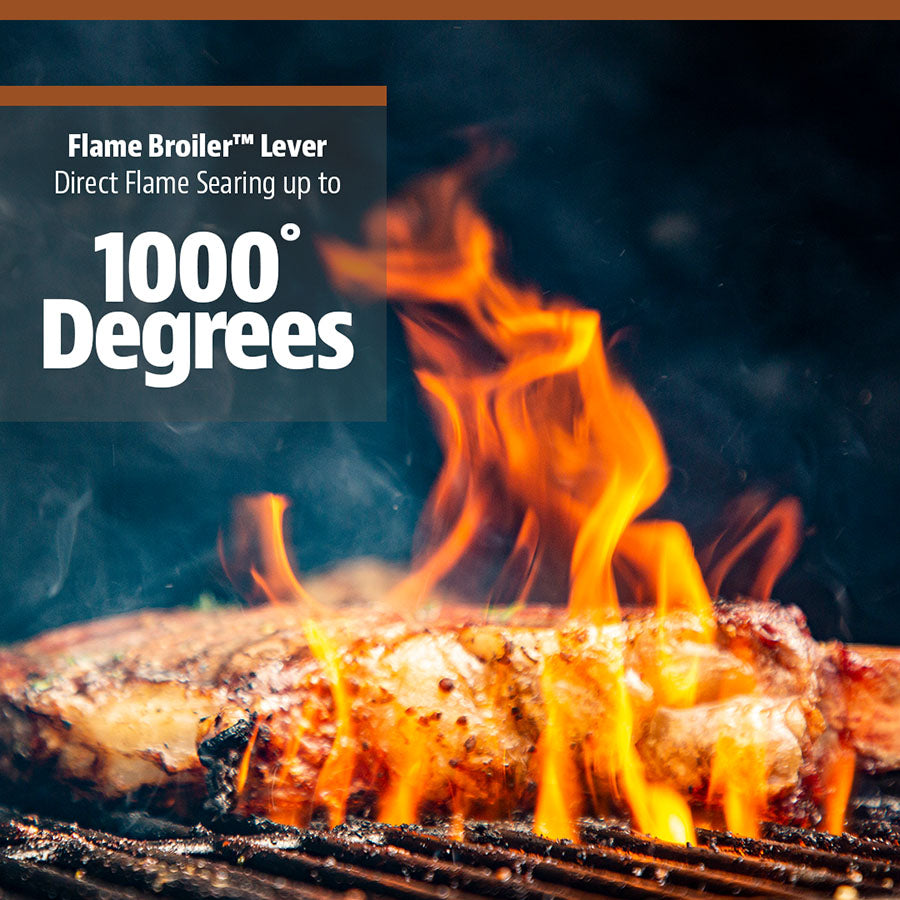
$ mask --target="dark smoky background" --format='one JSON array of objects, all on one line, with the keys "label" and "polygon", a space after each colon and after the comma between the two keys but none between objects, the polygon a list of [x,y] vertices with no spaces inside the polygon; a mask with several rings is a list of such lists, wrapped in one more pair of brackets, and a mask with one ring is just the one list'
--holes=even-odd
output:
[{"label": "dark smoky background", "polygon": [[[805,608],[817,636],[900,643],[900,234],[897,223],[900,173],[900,31],[895,23],[4,23],[0,32],[0,77],[4,83],[322,83],[385,83],[388,87],[389,191],[420,172],[460,157],[470,128],[513,147],[511,158],[486,181],[482,204],[505,238],[509,272],[600,309],[607,334],[619,333],[614,357],[639,388],[660,425],[673,464],[672,483],[657,512],[683,521],[699,543],[713,533],[723,506],[750,487],[799,497],[809,531],[800,555],[775,592]],[[389,324],[389,416],[383,425],[285,425],[2,424],[0,432],[0,640],[12,640],[62,622],[145,605],[191,603],[202,590],[220,585],[214,542],[235,494],[266,490],[290,495],[296,556],[305,570],[351,554],[406,558],[416,517],[441,460],[415,393],[399,328]],[[0,218],[15,215],[0,196]]]}]

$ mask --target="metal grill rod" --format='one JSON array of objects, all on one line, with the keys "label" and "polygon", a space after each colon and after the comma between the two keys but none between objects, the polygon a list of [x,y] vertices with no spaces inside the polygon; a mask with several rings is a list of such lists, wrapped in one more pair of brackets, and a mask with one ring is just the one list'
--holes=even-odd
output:
[{"label": "metal grill rod", "polygon": [[[449,841],[441,829],[354,822],[335,830],[270,826],[267,833],[220,834],[201,827],[159,840],[136,840],[56,822],[16,818],[0,823],[0,886],[31,895],[96,900],[166,896],[191,900],[273,900],[285,897],[300,900],[472,900],[588,900],[594,898],[697,900],[728,896],[805,900],[833,896],[838,886],[852,884],[862,897],[875,897],[892,888],[896,865],[879,857],[890,845],[856,839],[865,856],[805,846],[800,839],[818,840],[809,832],[779,833],[785,840],[746,841],[714,832],[702,833],[702,847],[679,847],[638,836],[618,825],[593,820],[582,823],[586,845],[548,841],[514,825],[469,824],[463,841]],[[771,847],[790,859],[766,857]]]}]

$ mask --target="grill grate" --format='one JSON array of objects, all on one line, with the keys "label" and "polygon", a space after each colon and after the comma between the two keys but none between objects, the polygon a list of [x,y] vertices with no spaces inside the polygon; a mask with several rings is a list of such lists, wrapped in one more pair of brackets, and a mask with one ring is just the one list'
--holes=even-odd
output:
[{"label": "grill grate", "polygon": [[112,898],[172,897],[247,900],[298,898],[305,900],[387,900],[472,900],[485,897],[503,900],[586,900],[590,898],[680,898],[686,900],[715,897],[796,898],[831,897],[850,886],[862,897],[892,896],[900,885],[900,847],[889,841],[850,836],[833,838],[800,829],[771,826],[764,840],[745,840],[720,832],[700,831],[696,847],[678,847],[639,836],[619,824],[597,820],[583,822],[583,845],[545,840],[516,825],[468,824],[463,841],[448,840],[440,828],[402,827],[356,822],[332,831],[322,828],[241,828],[242,833],[225,834],[199,827],[161,831],[156,839],[133,839],[55,821],[10,815],[0,822],[0,893],[1,897]]}]

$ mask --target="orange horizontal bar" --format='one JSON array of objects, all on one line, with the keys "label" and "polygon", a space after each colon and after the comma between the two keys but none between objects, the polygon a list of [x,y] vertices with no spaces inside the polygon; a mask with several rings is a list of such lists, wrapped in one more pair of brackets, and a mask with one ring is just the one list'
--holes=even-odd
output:
[{"label": "orange horizontal bar", "polygon": [[203,86],[90,86],[28,85],[24,86],[0,86],[0,106],[245,106],[386,106],[386,86]]},{"label": "orange horizontal bar", "polygon": [[679,20],[712,19],[858,19],[900,19],[900,6],[892,0],[861,0],[851,3],[846,0],[706,0],[609,0],[602,2],[583,0],[560,0],[552,4],[527,3],[517,0],[459,0],[426,3],[421,0],[395,0],[378,4],[356,0],[333,0],[329,3],[291,2],[284,0],[262,0],[249,4],[244,0],[220,0],[216,3],[178,2],[174,0],[157,0],[153,3],[123,3],[119,0],[83,0],[76,7],[58,0],[36,0],[26,4],[7,4],[7,18],[26,20],[53,19],[108,20],[523,20],[558,19],[587,20],[620,19],[675,19]]}]

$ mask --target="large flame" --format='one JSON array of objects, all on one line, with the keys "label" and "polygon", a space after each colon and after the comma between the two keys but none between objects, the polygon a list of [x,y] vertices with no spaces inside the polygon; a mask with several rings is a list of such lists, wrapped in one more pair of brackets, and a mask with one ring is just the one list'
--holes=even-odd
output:
[{"label": "large flame", "polygon": [[[754,586],[765,596],[797,550],[801,517],[794,501],[783,502],[764,515],[755,507],[738,534],[726,532],[708,552],[707,584],[686,531],[678,523],[642,518],[662,495],[668,481],[668,461],[650,411],[607,358],[599,315],[568,300],[546,297],[539,289],[517,286],[498,272],[496,238],[469,194],[473,168],[464,166],[423,178],[410,193],[368,219],[364,248],[326,240],[319,249],[338,289],[377,298],[387,287],[405,331],[416,373],[444,453],[444,463],[422,516],[413,568],[389,598],[399,610],[414,611],[443,579],[480,572],[487,604],[518,608],[541,587],[542,596],[565,591],[568,617],[589,630],[619,626],[623,603],[652,608],[658,647],[639,676],[664,706],[685,709],[697,702],[700,652],[717,637],[711,595],[746,552],[768,536],[775,548],[761,563]],[[687,796],[649,776],[637,747],[638,702],[621,639],[591,678],[607,687],[613,713],[610,732],[586,736],[579,756],[570,735],[580,727],[566,699],[565,669],[551,653],[546,658],[540,682],[546,724],[536,749],[538,788],[534,829],[549,837],[578,840],[578,816],[601,794],[627,805],[639,830],[672,842],[694,842],[695,830]],[[750,729],[739,737],[722,733],[714,749],[708,800],[721,808],[731,830],[755,837],[765,805],[765,735]],[[316,800],[334,825],[344,816],[355,756],[351,704],[342,676],[340,654],[311,619],[307,629],[310,645],[332,686],[337,734],[317,786]],[[400,717],[378,817],[392,823],[415,822],[430,766],[427,747],[414,717]],[[253,586],[270,599],[288,596],[314,606],[292,571],[283,541],[284,500],[271,495],[251,501],[256,530],[276,542],[250,571]],[[458,834],[468,805],[464,780],[448,785]],[[495,566],[485,548],[499,534],[509,543],[505,565]],[[723,697],[756,689],[733,673],[722,678]],[[668,637],[689,617],[694,656]],[[847,802],[843,769],[834,775],[833,803]],[[844,812],[837,809],[828,816],[832,826]]]},{"label": "large flame", "polygon": [[[632,387],[611,369],[604,347],[599,315],[564,299],[547,299],[539,289],[517,287],[497,273],[495,237],[468,194],[468,172],[463,167],[426,179],[412,196],[369,222],[370,246],[363,250],[328,241],[320,249],[339,289],[374,292],[383,281],[385,247],[387,294],[397,302],[419,380],[435,420],[446,459],[423,520],[424,544],[411,575],[397,591],[398,601],[415,604],[461,563],[477,561],[480,536],[493,530],[516,535],[512,557],[525,556],[527,564],[504,568],[501,580],[514,568],[519,584],[493,586],[493,592],[520,601],[536,581],[568,583],[569,615],[598,624],[620,620],[620,585],[631,585],[630,600],[655,601],[662,619],[674,610],[690,610],[707,624],[707,639],[712,639],[712,604],[686,533],[672,522],[635,521],[661,497],[669,475],[663,444],[648,410]],[[634,744],[633,715],[623,662],[614,674],[616,705],[614,751],[606,761],[613,786],[628,803],[640,828],[672,840],[688,840],[694,832],[687,803],[668,788],[648,783]],[[537,809],[537,830],[558,837],[574,837],[580,804],[571,751],[564,737],[566,712],[554,698],[554,672],[548,669],[542,678],[548,725],[540,746],[541,780]],[[689,704],[694,685],[685,676],[663,680],[669,700]],[[553,570],[559,559],[570,559],[569,572]]]}]

